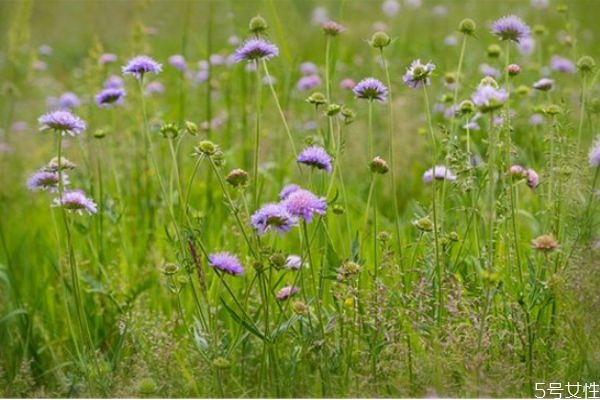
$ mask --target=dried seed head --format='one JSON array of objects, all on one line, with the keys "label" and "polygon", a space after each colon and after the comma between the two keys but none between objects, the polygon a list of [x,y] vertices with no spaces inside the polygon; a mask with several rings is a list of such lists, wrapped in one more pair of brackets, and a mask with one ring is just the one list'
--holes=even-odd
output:
[{"label": "dried seed head", "polygon": [[245,170],[241,169],[234,169],[228,173],[225,179],[228,183],[234,187],[245,187],[248,183],[249,179],[249,175]]},{"label": "dried seed head", "polygon": [[553,251],[557,249],[559,245],[557,241],[552,237],[554,236],[547,234],[539,236],[532,240],[532,245],[534,249],[542,251],[547,252]]}]

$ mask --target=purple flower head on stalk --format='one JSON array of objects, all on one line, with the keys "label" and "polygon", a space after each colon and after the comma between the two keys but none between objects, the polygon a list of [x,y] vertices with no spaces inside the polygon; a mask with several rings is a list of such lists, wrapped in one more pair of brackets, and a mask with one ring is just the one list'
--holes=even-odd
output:
[{"label": "purple flower head on stalk", "polygon": [[241,46],[236,49],[233,56],[233,60],[238,63],[242,61],[267,60],[279,55],[278,47],[269,41],[262,39],[253,38],[245,41]]},{"label": "purple flower head on stalk", "polygon": [[526,37],[521,40],[517,45],[517,49],[521,55],[530,55],[534,52],[536,44],[536,42],[534,38],[530,37]]},{"label": "purple flower head on stalk", "polygon": [[207,69],[200,69],[196,74],[193,79],[194,83],[196,84],[200,84],[208,80],[209,76],[209,70]]},{"label": "purple flower head on stalk", "polygon": [[531,33],[531,29],[529,27],[520,17],[514,15],[510,15],[501,18],[493,22],[491,28],[491,32],[502,40],[510,40],[519,43],[523,39],[530,37]]},{"label": "purple flower head on stalk", "polygon": [[313,75],[318,74],[318,68],[314,63],[310,62],[304,62],[299,66],[300,72],[304,75]]},{"label": "purple flower head on stalk", "polygon": [[147,56],[141,56],[137,56],[131,59],[126,66],[123,66],[122,69],[123,74],[127,74],[132,75],[139,80],[143,79],[144,74],[149,73],[159,74],[162,70],[162,65],[151,58]]},{"label": "purple flower head on stalk", "polygon": [[542,91],[548,91],[552,89],[554,85],[555,81],[551,79],[547,78],[542,78],[534,83],[532,86],[534,87],[532,88]]},{"label": "purple flower head on stalk", "polygon": [[103,65],[110,64],[108,63],[113,63],[117,61],[117,55],[112,53],[103,53],[99,58],[99,63]]},{"label": "purple flower head on stalk", "polygon": [[388,90],[384,84],[380,81],[374,78],[365,78],[358,83],[353,89],[353,91],[356,97],[362,99],[385,101],[387,97]]},{"label": "purple flower head on stalk", "polygon": [[[51,192],[56,192],[58,189],[59,177],[59,173],[56,171],[47,171],[46,169],[42,169],[35,172],[31,175],[27,181],[27,186],[29,190],[34,191],[43,190]],[[68,185],[69,181],[67,175],[63,173],[62,175],[63,185],[64,186]]]},{"label": "purple flower head on stalk", "polygon": [[278,300],[282,301],[287,299],[291,296],[299,292],[300,288],[293,286],[286,286],[279,290],[279,291],[276,296],[277,300]]},{"label": "purple flower head on stalk", "polygon": [[349,90],[353,89],[356,85],[356,84],[353,79],[347,78],[340,81],[340,86],[342,89]]},{"label": "purple flower head on stalk", "polygon": [[535,189],[538,186],[539,182],[539,177],[537,173],[532,169],[527,169],[526,172],[526,179],[527,179],[526,183],[531,189]]},{"label": "purple flower head on stalk", "polygon": [[472,120],[462,126],[463,129],[471,131],[476,131],[480,130],[480,126],[476,120]]},{"label": "purple flower head on stalk", "polygon": [[74,212],[80,215],[85,211],[92,214],[97,212],[97,207],[95,203],[91,199],[87,197],[83,191],[79,190],[75,190],[71,191],[63,192],[62,198],[55,198],[53,206],[57,207],[61,207],[65,208],[68,212]]},{"label": "purple flower head on stalk", "polygon": [[321,80],[319,76],[317,75],[306,75],[308,76],[304,76],[299,79],[296,86],[298,90],[304,91],[313,89],[321,85]]},{"label": "purple flower head on stalk", "polygon": [[38,118],[38,123],[39,121],[41,131],[49,130],[53,130],[62,134],[68,133],[69,135],[74,136],[78,135],[86,129],[86,123],[70,112],[65,110],[57,110],[45,114]]},{"label": "purple flower head on stalk", "polygon": [[123,87],[124,83],[122,78],[116,75],[111,75],[104,81],[103,86],[103,87],[107,89],[110,88],[119,88]]},{"label": "purple flower head on stalk", "polygon": [[111,107],[115,105],[119,105],[123,104],[123,100],[126,93],[124,89],[120,88],[108,88],[102,90],[95,96],[95,100],[98,106],[103,107]]},{"label": "purple flower head on stalk", "polygon": [[566,58],[556,55],[551,57],[550,65],[551,69],[558,72],[569,73],[575,73],[577,70],[576,65],[570,59]]},{"label": "purple flower head on stalk", "polygon": [[307,222],[311,222],[312,218],[315,213],[323,215],[326,213],[327,206],[327,202],[325,198],[319,198],[310,191],[302,189],[298,189],[289,194],[286,199],[282,203],[289,213],[299,218],[303,218]]},{"label": "purple flower head on stalk", "polygon": [[510,175],[515,178],[521,179],[526,177],[527,175],[527,170],[523,167],[519,165],[512,165],[509,170]]},{"label": "purple flower head on stalk", "polygon": [[287,199],[291,193],[301,189],[299,185],[293,184],[287,184],[282,190],[279,195],[279,196],[282,201]]},{"label": "purple flower head on stalk", "polygon": [[289,255],[286,259],[285,267],[289,269],[297,270],[301,268],[302,266],[302,261],[300,256],[294,255]]},{"label": "purple flower head on stalk", "polygon": [[326,35],[335,36],[345,31],[345,27],[333,21],[327,21],[322,24],[322,26],[323,30]]},{"label": "purple flower head on stalk", "polygon": [[508,93],[503,89],[497,88],[490,84],[484,83],[478,86],[477,90],[473,93],[472,98],[473,103],[483,112],[487,112],[492,111],[501,107],[507,101],[508,97]]},{"label": "purple flower head on stalk", "polygon": [[600,136],[598,137],[597,137],[590,149],[588,156],[589,160],[589,163],[591,167],[599,167],[600,165]]},{"label": "purple flower head on stalk", "polygon": [[321,147],[317,146],[312,146],[307,148],[306,148],[299,153],[297,157],[297,162],[303,164],[319,169],[324,170],[330,174],[332,170],[331,160],[331,156]]},{"label": "purple flower head on stalk", "polygon": [[424,183],[432,183],[433,179],[442,180],[446,180],[453,181],[457,179],[456,175],[448,168],[444,166],[436,166],[428,170],[424,173],[423,178]]},{"label": "purple flower head on stalk", "polygon": [[482,74],[486,76],[490,76],[494,78],[499,78],[501,74],[499,70],[493,67],[486,63],[484,63],[480,65],[479,70]]},{"label": "purple flower head on stalk", "polygon": [[233,275],[240,275],[244,273],[244,270],[239,261],[237,257],[226,252],[220,252],[218,253],[213,253],[208,256],[209,265],[214,268],[226,273]]},{"label": "purple flower head on stalk", "polygon": [[164,93],[165,89],[163,84],[157,81],[154,81],[147,84],[144,93],[147,95],[159,94]]},{"label": "purple flower head on stalk", "polygon": [[422,87],[422,85],[430,85],[430,80],[429,76],[435,68],[435,64],[429,63],[423,65],[418,58],[412,62],[410,66],[407,70],[403,77],[403,81],[408,87],[416,89]]},{"label": "purple flower head on stalk", "polygon": [[290,230],[294,226],[297,224],[297,219],[290,214],[281,204],[269,203],[263,206],[251,216],[251,223],[260,236],[270,228],[278,232],[282,235]]},{"label": "purple flower head on stalk", "polygon": [[76,94],[72,92],[64,92],[58,100],[58,107],[62,108],[63,109],[68,109],[72,108],[77,107],[80,105],[80,101]]},{"label": "purple flower head on stalk", "polygon": [[186,69],[186,63],[185,59],[182,55],[178,54],[174,55],[173,55],[168,58],[168,63],[175,68],[180,71],[185,71]]}]

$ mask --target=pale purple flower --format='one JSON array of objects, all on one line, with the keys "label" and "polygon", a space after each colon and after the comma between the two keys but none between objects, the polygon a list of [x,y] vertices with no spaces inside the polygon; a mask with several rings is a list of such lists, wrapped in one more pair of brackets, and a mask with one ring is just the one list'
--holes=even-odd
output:
[{"label": "pale purple flower", "polygon": [[454,105],[447,108],[443,109],[444,113],[444,117],[447,119],[451,119],[457,116],[460,109],[460,105]]},{"label": "pale purple flower", "polygon": [[450,169],[444,166],[436,166],[433,168],[429,169],[424,173],[423,178],[424,183],[430,183],[434,180],[432,179],[454,181],[457,177]]},{"label": "pale purple flower", "polygon": [[286,259],[285,267],[289,269],[296,270],[300,269],[302,266],[302,260],[300,256],[294,255],[289,255]]},{"label": "pale purple flower", "polygon": [[241,43],[241,39],[237,36],[235,35],[231,35],[228,39],[227,41],[229,45],[233,46],[237,46]]},{"label": "pale purple flower", "polygon": [[311,19],[311,23],[317,25],[321,25],[326,22],[329,18],[328,13],[326,8],[322,6],[318,6],[320,7],[317,7],[313,10]]},{"label": "pale purple flower", "polygon": [[525,38],[524,38],[518,43],[517,48],[520,54],[525,55],[531,55],[535,49],[536,43],[535,39],[532,37],[527,37]]},{"label": "pale purple flower", "polygon": [[473,120],[471,120],[462,126],[463,129],[471,131],[476,131],[480,130],[480,126],[477,121]]},{"label": "pale purple flower", "polygon": [[4,142],[0,142],[0,153],[8,153],[12,152],[12,148],[9,144]]},{"label": "pale purple flower", "polygon": [[168,63],[175,68],[180,71],[185,71],[186,69],[186,63],[185,59],[182,55],[178,54],[174,55],[171,55],[168,59]]},{"label": "pale purple flower", "polygon": [[380,81],[374,78],[365,78],[358,83],[353,89],[355,96],[362,99],[385,101],[387,97],[388,90],[384,84]]},{"label": "pale purple flower", "polygon": [[529,121],[530,124],[535,126],[536,125],[540,125],[543,123],[544,119],[542,115],[538,113],[535,113],[530,116]]},{"label": "pale purple flower", "polygon": [[396,0],[385,0],[382,5],[382,12],[388,16],[393,16],[397,15],[400,11],[401,7],[400,3]]},{"label": "pale purple flower", "polygon": [[551,79],[547,78],[542,78],[534,83],[532,86],[534,87],[532,88],[542,91],[548,91],[552,89],[554,85],[555,81]]},{"label": "pale purple flower", "polygon": [[297,225],[297,218],[293,216],[287,211],[285,207],[278,203],[268,203],[263,206],[252,215],[251,219],[251,223],[260,236],[270,228],[282,234],[289,231],[293,226]]},{"label": "pale purple flower", "polygon": [[491,111],[501,107],[507,101],[508,97],[508,93],[504,90],[500,88],[496,88],[489,84],[480,84],[475,92],[473,93],[472,98],[473,103],[483,112]]},{"label": "pale purple flower", "polygon": [[152,81],[146,85],[144,92],[147,95],[159,94],[164,93],[165,89],[163,84],[160,82],[156,81]]},{"label": "pale purple flower", "polygon": [[415,59],[411,64],[407,71],[402,78],[404,83],[409,87],[414,89],[422,87],[422,85],[426,85],[426,86],[430,84],[430,80],[429,76],[434,69],[435,69],[435,65],[431,63],[422,64],[419,59]]},{"label": "pale purple flower", "polygon": [[499,70],[493,67],[486,63],[484,63],[480,65],[479,69],[482,74],[486,76],[489,76],[495,78],[499,78],[501,74]]},{"label": "pale purple flower", "polygon": [[80,215],[82,215],[84,211],[90,214],[97,213],[97,207],[93,200],[87,197],[83,191],[79,190],[74,190],[72,191],[68,191],[63,193],[62,198],[58,198],[54,199],[53,206],[57,207],[61,207],[65,208],[68,212],[74,212]]},{"label": "pale purple flower", "polygon": [[57,110],[45,114],[38,118],[38,123],[39,121],[41,131],[48,130],[53,130],[62,134],[68,133],[69,135],[74,136],[78,135],[86,129],[86,124],[77,116],[66,110]]},{"label": "pale purple flower", "polygon": [[326,35],[335,36],[345,31],[345,27],[338,23],[330,20],[331,21],[327,21],[322,24],[323,31],[324,31]]},{"label": "pale purple flower", "polygon": [[118,58],[116,54],[110,53],[103,53],[99,58],[99,63],[103,65],[116,62]]},{"label": "pale purple flower", "polygon": [[304,76],[299,79],[296,85],[297,89],[303,91],[305,91],[313,89],[321,85],[321,78],[317,75],[307,75],[309,76]]},{"label": "pale purple flower", "polygon": [[526,173],[527,169],[519,165],[512,165],[509,170],[510,175],[516,178],[522,178],[526,177]]},{"label": "pale purple flower", "polygon": [[549,0],[531,0],[531,6],[540,9],[547,8],[549,5]]},{"label": "pale purple flower", "polygon": [[28,130],[29,128],[29,126],[27,122],[23,121],[17,121],[12,124],[11,129],[12,132],[23,132]]},{"label": "pale purple flower", "polygon": [[311,222],[312,219],[315,213],[322,215],[326,214],[327,204],[326,199],[318,197],[308,190],[303,189],[299,189],[290,193],[282,203],[289,213],[299,218],[303,218],[307,222]]},{"label": "pale purple flower", "polygon": [[209,76],[209,70],[207,69],[200,69],[197,73],[194,78],[194,82],[195,84],[199,84],[204,82],[208,80]]},{"label": "pale purple flower", "polygon": [[332,170],[331,157],[322,147],[318,146],[312,146],[307,148],[306,148],[299,153],[297,157],[297,162],[303,164],[319,169],[324,170],[330,174]]},{"label": "pale purple flower", "polygon": [[124,83],[122,78],[116,75],[111,75],[104,81],[103,86],[103,87],[107,89],[110,88],[119,88],[123,87]]},{"label": "pale purple flower", "polygon": [[226,273],[233,275],[240,275],[244,273],[244,269],[236,256],[226,252],[220,252],[208,255],[208,261],[210,266],[219,270]]},{"label": "pale purple flower", "polygon": [[69,109],[72,108],[77,107],[80,105],[80,101],[78,97],[75,93],[71,92],[64,92],[58,100],[58,107],[65,109]]},{"label": "pale purple flower", "polygon": [[599,167],[600,165],[600,136],[598,136],[591,147],[588,155],[590,167]]},{"label": "pale purple flower", "polygon": [[291,296],[299,292],[300,288],[293,286],[286,286],[279,290],[279,291],[276,296],[277,300],[281,300],[280,301],[288,299]]},{"label": "pale purple flower", "polygon": [[539,182],[539,178],[537,172],[532,169],[527,169],[526,172],[526,180],[527,178],[526,184],[532,189],[534,189],[538,186]]},{"label": "pale purple flower", "polygon": [[47,63],[43,61],[39,60],[35,60],[32,66],[32,68],[36,71],[45,71],[47,68]]},{"label": "pale purple flower", "polygon": [[280,199],[282,200],[286,200],[289,195],[295,191],[299,190],[302,188],[301,187],[295,184],[287,184],[281,191],[279,195]]},{"label": "pale purple flower", "polygon": [[233,58],[235,62],[258,60],[267,60],[279,55],[279,50],[276,45],[266,40],[258,38],[254,38],[245,41],[241,46],[236,49]]},{"label": "pale purple flower", "polygon": [[356,85],[356,84],[353,79],[347,78],[340,81],[340,86],[342,89],[349,90],[353,89]]},{"label": "pale purple flower", "polygon": [[433,15],[440,17],[445,16],[448,12],[448,10],[445,6],[441,5],[436,5],[438,6],[434,6],[432,10]]},{"label": "pale purple flower", "polygon": [[314,75],[319,73],[318,68],[314,63],[310,62],[304,62],[299,66],[300,72],[304,75]]},{"label": "pale purple flower", "polygon": [[48,56],[52,54],[53,50],[49,45],[43,44],[45,45],[41,45],[38,49],[38,53],[41,55],[43,55]]},{"label": "pale purple flower", "polygon": [[422,0],[405,0],[404,2],[406,6],[411,7],[409,8],[417,9],[421,7],[422,5]]},{"label": "pale purple flower", "polygon": [[223,65],[227,62],[227,58],[220,54],[211,54],[209,57],[209,63],[212,65]]},{"label": "pale purple flower", "polygon": [[556,55],[551,57],[550,65],[552,70],[565,73],[575,73],[577,70],[576,66],[570,59]]},{"label": "pale purple flower", "polygon": [[444,39],[444,44],[448,46],[455,46],[458,44],[458,40],[456,36],[452,34],[447,36]]},{"label": "pale purple flower", "polygon": [[123,104],[123,100],[126,93],[124,89],[120,88],[108,88],[102,90],[95,96],[95,100],[98,106],[103,107],[111,107],[115,105],[119,105]]},{"label": "pale purple flower", "polygon": [[277,80],[277,78],[272,75],[265,75],[264,77],[263,75],[262,81],[263,85],[267,85],[268,86],[276,84]]},{"label": "pale purple flower", "polygon": [[493,22],[491,28],[491,32],[502,40],[510,40],[519,43],[523,39],[528,37],[531,35],[531,31],[529,27],[520,17],[514,15],[510,15],[501,18]]},{"label": "pale purple flower", "polygon": [[[27,186],[31,191],[46,190],[50,192],[56,192],[58,189],[59,177],[59,173],[56,171],[47,171],[46,169],[42,169],[35,172],[28,178],[27,182]],[[62,181],[64,187],[69,184],[68,176],[63,173],[62,176]]]},{"label": "pale purple flower", "polygon": [[143,56],[137,56],[131,59],[126,66],[123,66],[122,69],[123,74],[128,74],[133,75],[137,79],[141,80],[145,74],[150,73],[159,74],[162,70],[162,65],[151,58],[147,56],[141,55]]}]

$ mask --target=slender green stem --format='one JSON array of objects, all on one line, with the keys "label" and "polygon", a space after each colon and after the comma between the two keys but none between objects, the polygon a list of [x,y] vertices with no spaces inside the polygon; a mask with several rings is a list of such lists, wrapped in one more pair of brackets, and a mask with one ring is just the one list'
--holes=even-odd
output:
[{"label": "slender green stem", "polygon": [[255,92],[256,100],[256,104],[255,134],[254,151],[253,174],[254,183],[253,202],[255,208],[258,208],[259,202],[259,189],[260,185],[259,180],[258,169],[260,145],[261,116],[262,104],[261,95],[262,97],[262,84],[260,70],[258,62],[256,60],[256,94]]}]

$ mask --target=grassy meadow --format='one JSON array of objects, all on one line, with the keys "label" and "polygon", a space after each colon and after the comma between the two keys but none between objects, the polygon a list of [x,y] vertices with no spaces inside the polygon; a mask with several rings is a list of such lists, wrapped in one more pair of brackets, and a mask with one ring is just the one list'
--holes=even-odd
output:
[{"label": "grassy meadow", "polygon": [[592,0],[174,0],[2,0],[0,4],[0,397],[540,397],[600,396],[600,181],[600,109],[598,1]]}]

